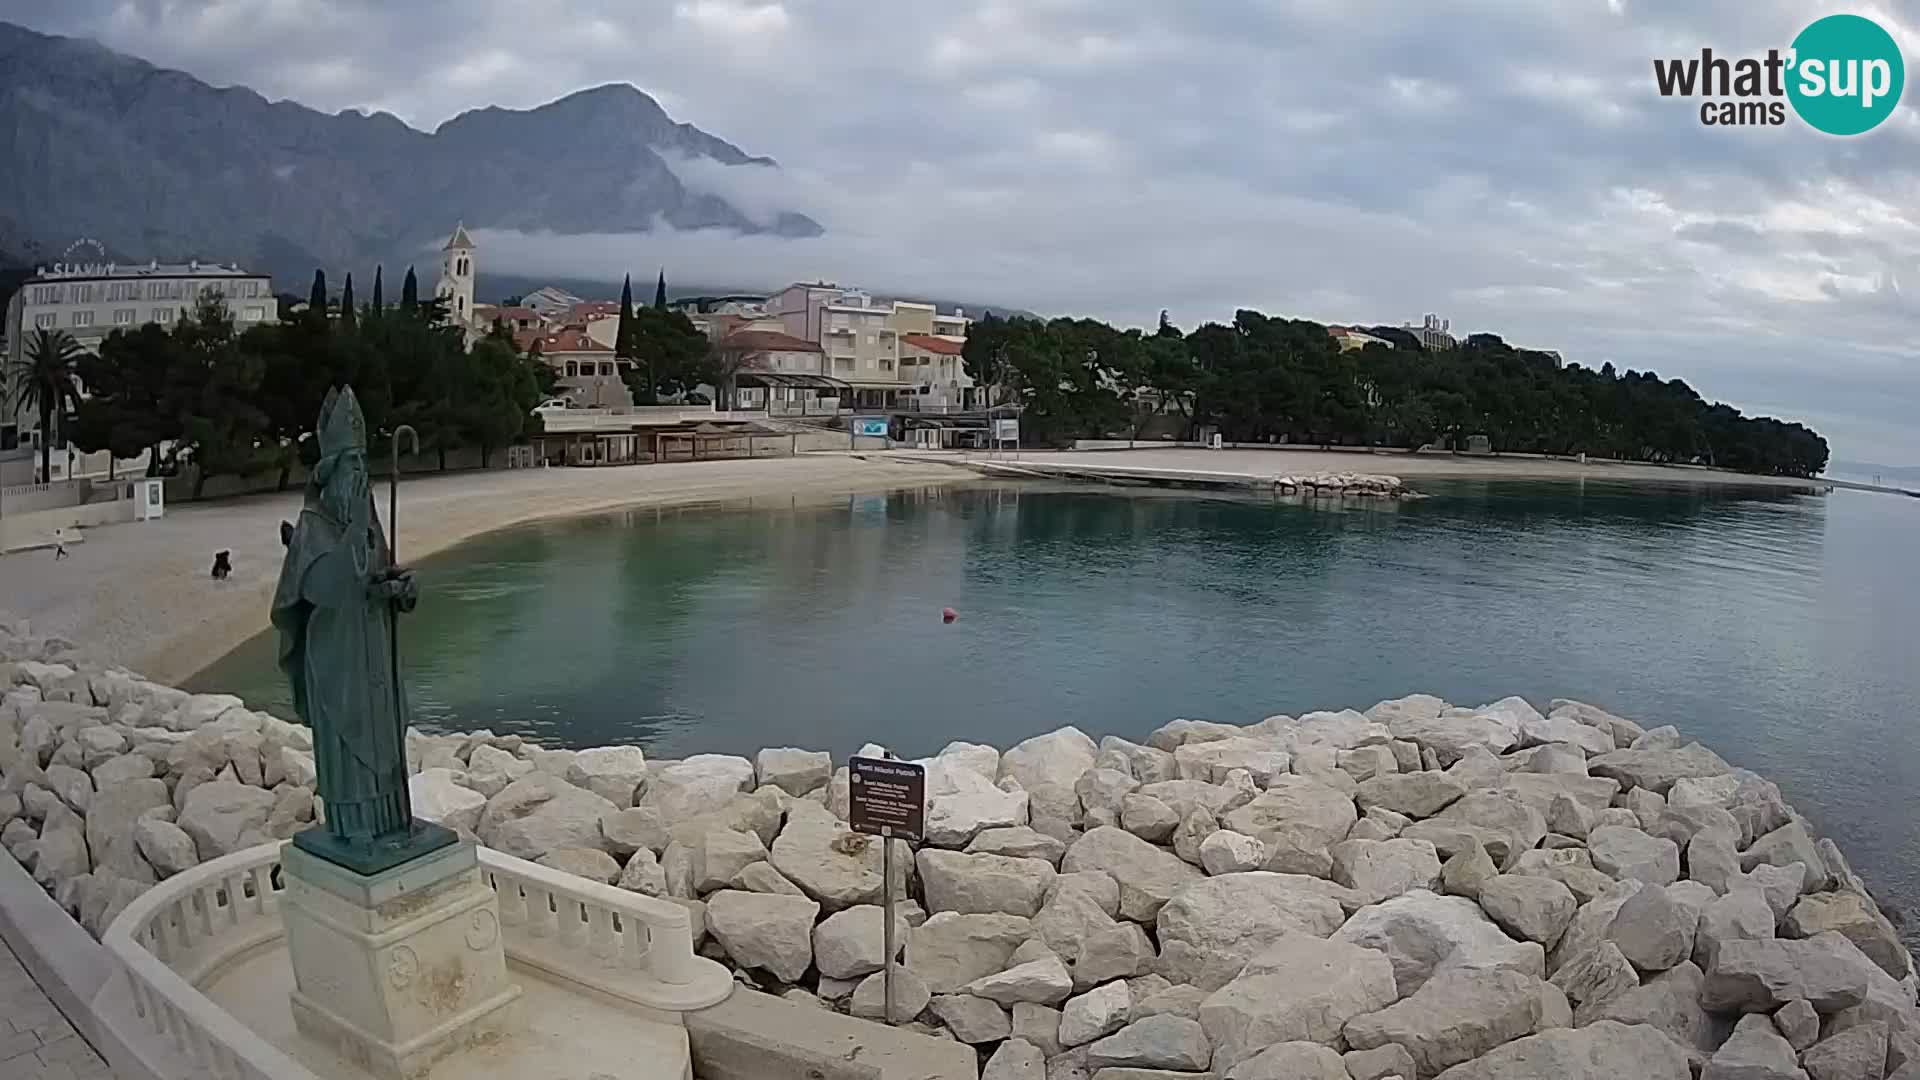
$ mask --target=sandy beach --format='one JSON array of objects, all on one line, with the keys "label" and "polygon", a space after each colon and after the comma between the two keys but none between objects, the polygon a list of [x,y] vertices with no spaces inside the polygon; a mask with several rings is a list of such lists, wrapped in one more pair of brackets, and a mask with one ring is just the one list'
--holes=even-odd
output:
[{"label": "sandy beach", "polygon": [[[300,494],[293,492],[170,507],[161,521],[93,528],[63,561],[44,548],[0,556],[0,609],[30,618],[37,630],[67,636],[100,662],[123,665],[161,682],[179,683],[268,625],[268,606],[282,557],[277,524],[298,514]],[[401,560],[410,563],[483,533],[520,523],[634,507],[771,499],[784,506],[851,493],[973,480],[975,476],[950,464],[806,454],[796,458],[718,461],[595,469],[558,469],[422,475],[401,483],[399,505]],[[232,549],[233,574],[225,583],[209,580],[212,555],[220,548]],[[386,510],[385,483],[378,488],[382,515]]]},{"label": "sandy beach", "polygon": [[1823,485],[1823,481],[1761,476],[1699,467],[1591,460],[1584,464],[1566,459],[1519,455],[1468,457],[1445,454],[1409,454],[1403,451],[1376,452],[1277,448],[1270,450],[1230,449],[1216,451],[1194,448],[1139,449],[1065,452],[1025,451],[1009,460],[1070,465],[1102,465],[1270,476],[1349,472],[1388,474],[1408,479],[1575,480],[1669,484],[1755,485],[1807,488]]}]

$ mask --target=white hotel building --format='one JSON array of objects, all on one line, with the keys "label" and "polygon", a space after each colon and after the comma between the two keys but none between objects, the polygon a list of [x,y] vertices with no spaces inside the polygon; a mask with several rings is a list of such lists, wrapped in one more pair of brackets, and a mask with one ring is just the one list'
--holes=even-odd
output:
[{"label": "white hotel building", "polygon": [[[4,368],[24,361],[27,340],[39,329],[64,331],[83,347],[93,351],[111,331],[152,322],[168,326],[191,313],[203,292],[210,290],[224,297],[239,330],[276,319],[277,309],[269,275],[251,273],[233,265],[192,262],[173,264],[150,262],[142,264],[94,263],[58,263],[38,269],[10,299],[0,333],[4,340]],[[39,445],[38,418],[27,410],[0,410],[0,484],[23,482],[33,468],[19,464]],[[66,479],[64,455],[56,452],[54,480]]]}]

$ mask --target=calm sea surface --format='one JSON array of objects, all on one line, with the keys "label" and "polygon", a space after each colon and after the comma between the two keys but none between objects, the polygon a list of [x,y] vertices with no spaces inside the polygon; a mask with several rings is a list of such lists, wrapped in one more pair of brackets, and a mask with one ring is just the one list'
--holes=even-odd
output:
[{"label": "calm sea surface", "polygon": [[[1650,726],[1667,722],[1776,782],[1898,907],[1920,904],[1920,842],[1914,829],[1920,777],[1920,500],[1842,491],[1824,496],[1559,483],[1424,483],[1436,498],[1384,509],[1334,512],[1252,501],[1023,487],[946,488],[849,499],[827,508],[719,507],[629,513],[512,529],[470,542],[421,566],[426,598],[404,625],[404,664],[423,725],[522,733],[559,746],[635,742],[661,758],[789,744],[846,754],[870,739],[913,757],[960,738],[1005,745],[1064,724],[1137,739],[1176,716],[1248,723],[1274,713],[1354,706],[1422,690],[1471,706],[1517,692],[1543,707],[1555,695],[1592,701]],[[287,696],[265,636],[242,647],[195,681],[286,713]]]}]

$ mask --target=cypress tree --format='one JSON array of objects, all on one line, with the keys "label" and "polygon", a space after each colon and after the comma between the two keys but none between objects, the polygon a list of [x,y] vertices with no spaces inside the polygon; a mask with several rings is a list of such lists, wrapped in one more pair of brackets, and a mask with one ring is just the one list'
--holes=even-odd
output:
[{"label": "cypress tree", "polygon": [[665,310],[667,306],[667,296],[666,283],[664,277],[664,270],[662,267],[657,282],[653,307],[658,310]]},{"label": "cypress tree", "polygon": [[418,284],[414,269],[410,266],[403,281],[402,294],[400,306],[403,313],[409,315],[414,313],[418,305]]},{"label": "cypress tree", "polygon": [[355,331],[357,316],[354,299],[352,275],[350,271],[346,276],[343,286],[340,305],[340,325],[342,330],[349,333]]},{"label": "cypress tree", "polygon": [[630,274],[624,279],[614,351],[616,358],[629,359],[634,358],[633,337],[635,329]]},{"label": "cypress tree", "polygon": [[308,312],[310,316],[319,320],[324,324],[326,320],[328,307],[326,278],[323,269],[316,269],[310,291]]},{"label": "cypress tree", "polygon": [[373,285],[371,300],[371,313],[374,318],[380,317],[384,311],[382,267],[377,264],[375,279]]}]

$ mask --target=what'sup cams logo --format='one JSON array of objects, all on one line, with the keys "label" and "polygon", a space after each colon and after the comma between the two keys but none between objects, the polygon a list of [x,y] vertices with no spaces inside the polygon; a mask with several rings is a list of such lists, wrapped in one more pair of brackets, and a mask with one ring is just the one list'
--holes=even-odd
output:
[{"label": "what'sup cams logo", "polygon": [[1808,125],[1829,135],[1850,136],[1865,133],[1883,122],[1899,104],[1904,86],[1904,58],[1894,38],[1876,22],[1858,15],[1838,14],[1820,18],[1801,31],[1787,50],[1769,49],[1763,58],[1728,59],[1704,47],[1698,57],[1653,60],[1656,85],[1662,97],[1704,98],[1698,109],[1701,124],[1710,126],[1776,126],[1786,124],[1787,104]]}]

